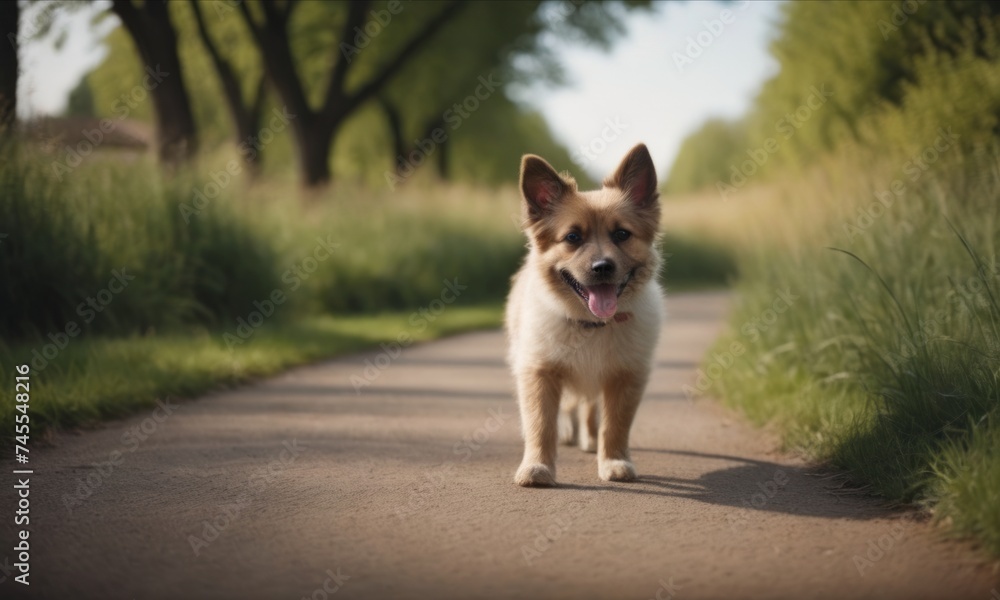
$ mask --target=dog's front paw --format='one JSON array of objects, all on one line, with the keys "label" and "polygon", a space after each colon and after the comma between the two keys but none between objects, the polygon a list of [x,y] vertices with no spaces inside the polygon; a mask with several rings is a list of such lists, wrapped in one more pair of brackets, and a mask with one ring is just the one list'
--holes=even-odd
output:
[{"label": "dog's front paw", "polygon": [[605,481],[632,481],[636,479],[636,473],[633,464],[629,461],[617,459],[605,459],[599,461],[599,477]]},{"label": "dog's front paw", "polygon": [[539,463],[525,464],[518,469],[515,475],[515,481],[518,485],[526,487],[547,487],[555,485],[555,478],[554,469],[546,465]]}]

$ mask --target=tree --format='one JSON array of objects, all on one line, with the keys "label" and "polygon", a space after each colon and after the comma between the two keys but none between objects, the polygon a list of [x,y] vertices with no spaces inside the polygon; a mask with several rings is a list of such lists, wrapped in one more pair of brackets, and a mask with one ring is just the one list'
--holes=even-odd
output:
[{"label": "tree", "polygon": [[[467,4],[461,0],[453,0],[428,20],[367,80],[349,90],[346,84],[354,63],[348,40],[357,39],[369,15],[370,3],[363,0],[351,1],[338,39],[334,44],[337,55],[328,71],[328,84],[318,107],[311,106],[307,98],[307,92],[298,73],[290,42],[288,23],[297,2],[290,0],[280,5],[273,0],[262,0],[260,4],[263,15],[262,20],[255,17],[247,3],[240,3],[239,8],[259,50],[270,82],[293,118],[291,124],[295,139],[303,185],[310,187],[325,185],[331,178],[329,160],[334,138],[344,123],[364,102],[375,97],[398,71],[450,21],[460,13]],[[376,45],[391,34],[384,34],[366,45]]]},{"label": "tree", "polygon": [[16,117],[17,84],[19,75],[18,46],[19,21],[20,13],[18,1],[0,3],[0,30],[6,39],[0,42],[0,137],[6,137],[13,128]]},{"label": "tree", "polygon": [[[198,33],[222,86],[224,95],[235,130],[237,146],[253,139],[258,130],[264,102],[266,79],[262,74],[252,86],[254,92],[250,98],[244,99],[239,75],[236,70],[222,54],[213,41],[197,0],[188,0],[196,21]],[[240,153],[252,173],[258,172],[260,152],[254,150]]]},{"label": "tree", "polygon": [[157,147],[158,156],[162,164],[174,165],[187,160],[194,155],[197,149],[196,127],[188,95],[183,78],[178,52],[178,39],[170,18],[166,0],[147,0],[140,6],[134,5],[131,0],[113,0],[112,10],[121,20],[133,41],[140,56],[146,72],[142,82],[153,99],[156,111]]},{"label": "tree", "polygon": [[[395,183],[419,166],[409,158],[422,156],[418,145],[426,145],[434,130],[443,129],[444,134],[433,147],[433,156],[423,164],[436,165],[438,178],[446,179],[454,174],[455,137],[465,122],[462,104],[468,102],[473,108],[469,121],[516,119],[505,123],[500,132],[522,131],[518,124],[532,117],[505,106],[507,84],[529,81],[536,84],[541,80],[554,84],[565,83],[560,64],[542,41],[547,35],[608,47],[617,33],[623,32],[621,4],[609,2],[536,2],[476,2],[399,73],[380,94],[379,102],[393,140],[393,161],[396,171]],[[359,69],[368,68],[378,50],[370,49],[360,59]],[[503,136],[517,147],[527,139],[519,141]],[[514,159],[530,149],[523,147]],[[478,157],[490,161],[481,150]],[[507,155],[502,150],[495,155]],[[625,5],[630,8],[644,5]]]}]

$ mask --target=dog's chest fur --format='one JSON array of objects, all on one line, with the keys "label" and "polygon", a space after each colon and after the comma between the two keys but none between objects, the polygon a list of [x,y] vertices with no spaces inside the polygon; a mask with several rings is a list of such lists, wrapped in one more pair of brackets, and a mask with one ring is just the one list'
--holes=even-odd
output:
[{"label": "dog's chest fur", "polygon": [[602,327],[589,327],[567,312],[565,306],[548,288],[530,258],[515,278],[507,309],[507,327],[510,338],[509,361],[515,373],[547,366],[561,366],[568,374],[570,386],[582,392],[600,389],[601,382],[608,376],[620,371],[643,372],[649,370],[649,358],[655,346],[663,315],[662,294],[656,280],[647,282],[620,310],[631,315],[625,322],[610,321]]}]

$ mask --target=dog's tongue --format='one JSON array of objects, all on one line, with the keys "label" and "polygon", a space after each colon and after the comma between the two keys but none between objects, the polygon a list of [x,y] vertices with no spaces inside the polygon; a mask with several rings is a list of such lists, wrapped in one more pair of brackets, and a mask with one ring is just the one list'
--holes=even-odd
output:
[{"label": "dog's tongue", "polygon": [[588,306],[592,313],[599,318],[605,319],[613,317],[617,310],[617,302],[616,285],[605,284],[603,285],[589,286],[586,288],[589,294],[588,301]]}]

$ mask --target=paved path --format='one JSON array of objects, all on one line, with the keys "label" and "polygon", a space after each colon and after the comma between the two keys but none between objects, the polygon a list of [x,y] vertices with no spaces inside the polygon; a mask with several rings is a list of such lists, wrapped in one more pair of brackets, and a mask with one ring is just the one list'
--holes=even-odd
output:
[{"label": "paved path", "polygon": [[[408,349],[357,396],[350,382],[377,354],[353,356],[301,369],[257,385],[180,404],[170,416],[155,411],[77,435],[58,435],[54,447],[32,452],[37,471],[31,481],[31,596],[9,580],[0,584],[0,597],[131,599],[472,598],[966,598],[989,600],[996,581],[965,547],[939,540],[931,526],[883,511],[873,501],[831,494],[825,481],[794,459],[774,452],[774,441],[710,401],[688,402],[680,388],[693,380],[697,363],[722,326],[727,300],[722,294],[673,296],[653,378],[633,431],[634,457],[641,479],[632,485],[599,482],[593,455],[561,447],[557,489],[521,489],[511,482],[522,448],[500,332],[473,333]],[[0,530],[8,554],[12,523],[4,516]],[[2,492],[5,511],[16,503],[11,485]]]}]

